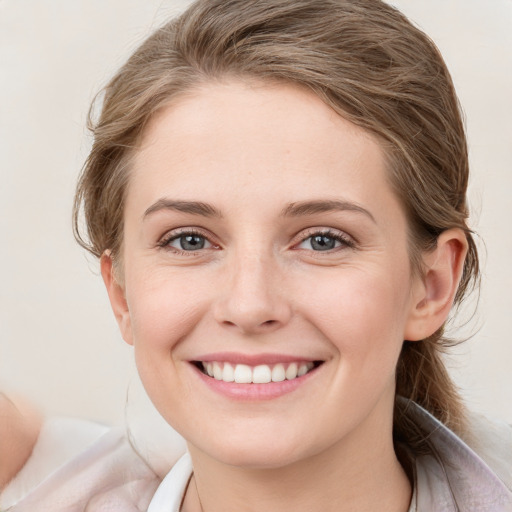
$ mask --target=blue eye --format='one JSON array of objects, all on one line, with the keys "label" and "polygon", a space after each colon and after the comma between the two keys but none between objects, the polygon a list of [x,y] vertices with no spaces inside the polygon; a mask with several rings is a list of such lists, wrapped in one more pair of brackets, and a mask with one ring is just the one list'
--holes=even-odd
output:
[{"label": "blue eye", "polygon": [[339,241],[329,236],[325,235],[316,235],[311,237],[310,238],[310,243],[313,250],[320,251],[324,251],[333,249],[341,244]]},{"label": "blue eye", "polygon": [[210,248],[212,245],[204,236],[192,233],[184,233],[180,235],[169,240],[164,245],[169,246],[179,250],[189,252],[202,250],[200,249]]},{"label": "blue eye", "polygon": [[325,252],[334,250],[344,246],[349,247],[353,247],[353,242],[347,237],[340,234],[330,232],[320,233],[315,233],[303,240],[297,247],[300,249],[305,249],[320,252]]},{"label": "blue eye", "polygon": [[318,234],[309,237],[300,244],[299,247],[305,249],[311,249],[315,251],[328,251],[340,246],[341,244],[338,240],[330,236],[323,234]]}]

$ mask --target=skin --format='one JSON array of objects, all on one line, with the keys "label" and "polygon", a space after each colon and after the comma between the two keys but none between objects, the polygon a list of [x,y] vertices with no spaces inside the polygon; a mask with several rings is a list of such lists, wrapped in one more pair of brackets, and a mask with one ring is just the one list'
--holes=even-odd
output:
[{"label": "skin", "polygon": [[4,488],[23,466],[29,457],[38,437],[42,421],[42,417],[35,407],[22,397],[14,396],[7,397],[4,393],[0,393],[0,491]]},{"label": "skin", "polygon": [[[388,183],[384,155],[376,139],[337,115],[311,93],[293,86],[229,81],[203,86],[155,114],[135,157],[126,198],[121,272],[114,278],[113,263],[107,251],[101,260],[102,272],[123,338],[134,347],[137,366],[146,390],[163,417],[187,439],[194,466],[194,474],[182,510],[220,510],[371,511],[407,511],[412,488],[393,450],[392,427],[395,370],[403,339],[420,340],[437,330],[448,314],[459,279],[466,248],[464,233],[452,229],[441,235],[437,249],[424,256],[426,270],[422,278],[412,274],[408,252],[407,223],[403,208]],[[293,391],[268,400],[237,400],[211,390],[192,362],[217,351],[247,355],[280,354],[323,363]],[[169,201],[206,203],[217,215],[171,209]],[[297,210],[293,205],[320,201],[339,201],[343,207],[323,211]],[[191,229],[205,244],[202,249],[184,251],[179,236]],[[311,236],[319,233],[339,239],[331,250],[319,251],[311,245]]]}]

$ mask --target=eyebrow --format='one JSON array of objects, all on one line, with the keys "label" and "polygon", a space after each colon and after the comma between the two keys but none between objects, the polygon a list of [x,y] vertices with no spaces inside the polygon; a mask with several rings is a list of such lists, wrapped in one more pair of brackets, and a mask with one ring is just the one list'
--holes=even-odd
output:
[{"label": "eyebrow", "polygon": [[[367,210],[358,204],[342,200],[314,200],[312,201],[304,201],[291,203],[284,208],[281,212],[281,216],[286,217],[296,217],[312,215],[320,213],[335,211],[352,211],[362,213],[374,222],[376,222],[372,214]],[[222,218],[222,212],[210,204],[198,201],[186,201],[161,198],[148,208],[144,213],[143,218],[162,210],[171,210],[200,216]]]},{"label": "eyebrow", "polygon": [[361,213],[363,214],[376,223],[374,216],[367,210],[358,204],[352,202],[341,200],[315,200],[311,201],[305,201],[292,203],[290,204],[282,210],[281,215],[285,217],[294,217],[312,215],[320,213],[335,211],[351,211]]},{"label": "eyebrow", "polygon": [[221,218],[222,216],[221,212],[211,205],[203,202],[193,201],[189,201],[173,200],[165,198],[161,198],[149,207],[144,213],[143,217],[144,219],[154,213],[163,210],[170,210],[202,216],[209,217],[216,217]]}]

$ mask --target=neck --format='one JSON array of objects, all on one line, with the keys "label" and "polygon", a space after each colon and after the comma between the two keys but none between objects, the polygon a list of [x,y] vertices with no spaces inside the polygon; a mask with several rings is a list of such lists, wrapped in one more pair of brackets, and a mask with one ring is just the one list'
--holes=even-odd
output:
[{"label": "neck", "polygon": [[407,512],[411,497],[411,485],[395,454],[390,426],[387,432],[381,431],[381,435],[369,437],[363,434],[360,439],[343,439],[335,445],[306,459],[276,468],[264,469],[242,468],[222,463],[197,450],[194,446],[189,446],[194,466],[194,479],[188,490],[183,506],[183,512],[223,512],[227,510],[279,512],[290,510],[297,512],[342,512],[349,511],[368,512],[376,510],[383,512]]}]

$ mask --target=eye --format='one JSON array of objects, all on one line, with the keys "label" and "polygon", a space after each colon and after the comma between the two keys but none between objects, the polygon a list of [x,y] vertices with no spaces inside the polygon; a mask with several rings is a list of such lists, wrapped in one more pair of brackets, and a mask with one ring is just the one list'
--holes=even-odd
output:
[{"label": "eye", "polygon": [[201,234],[193,232],[182,232],[177,235],[172,234],[169,236],[164,238],[159,244],[162,248],[171,248],[179,252],[194,252],[213,247],[212,243],[207,238]]},{"label": "eye", "polygon": [[299,249],[304,249],[319,252],[325,252],[335,250],[342,247],[353,247],[354,245],[351,239],[346,235],[340,233],[336,233],[329,231],[324,232],[319,232],[313,233],[296,246]]},{"label": "eye", "polygon": [[310,248],[316,251],[324,251],[331,250],[338,246],[340,246],[340,242],[334,238],[323,234],[319,234],[310,237],[300,244],[300,248]]},{"label": "eye", "polygon": [[167,243],[171,246],[186,251],[194,251],[203,249],[212,245],[202,236],[194,234],[184,234]]}]

